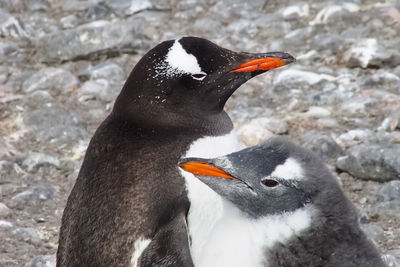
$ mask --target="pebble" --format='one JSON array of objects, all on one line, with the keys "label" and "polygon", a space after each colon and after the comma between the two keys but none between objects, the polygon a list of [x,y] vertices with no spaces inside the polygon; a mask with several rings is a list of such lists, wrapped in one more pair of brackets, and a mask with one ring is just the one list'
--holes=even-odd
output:
[{"label": "pebble", "polygon": [[84,102],[89,99],[95,98],[106,102],[110,102],[115,100],[126,78],[123,69],[118,65],[114,63],[108,63],[95,66],[91,71],[90,76],[90,80],[85,82],[78,91],[79,100]]},{"label": "pebble", "polygon": [[18,239],[28,243],[35,244],[39,244],[41,240],[39,233],[36,229],[32,228],[17,228],[11,232],[13,233],[11,234],[15,235]]},{"label": "pebble", "polygon": [[48,8],[48,2],[43,0],[25,0],[25,6],[31,11],[46,11]]},{"label": "pebble", "polygon": [[[98,57],[105,53],[120,53],[121,50],[135,52],[137,49],[142,48],[143,43],[142,38],[143,27],[150,27],[149,22],[144,18],[135,18],[130,19],[109,21],[103,20],[94,21],[77,27],[72,29],[67,29],[63,31],[45,35],[34,40],[38,51],[37,56],[37,60],[41,62],[58,62],[80,58]],[[65,45],[60,46],[60,44],[69,44]]]},{"label": "pebble", "polygon": [[79,19],[74,15],[68,15],[66,16],[61,18],[60,21],[61,26],[65,29],[69,29],[74,28],[79,24]]},{"label": "pebble", "polygon": [[50,155],[45,154],[36,152],[32,152],[30,151],[25,159],[22,164],[26,167],[27,171],[31,171],[39,168],[46,165],[53,165],[57,167],[61,166],[60,165],[60,161],[57,158]]},{"label": "pebble", "polygon": [[0,229],[8,229],[13,227],[13,224],[11,222],[3,220],[0,219]]},{"label": "pebble", "polygon": [[266,128],[262,123],[266,121],[268,124],[268,120],[263,120],[264,118],[255,119],[246,124],[241,126],[237,129],[237,133],[240,137],[243,143],[247,146],[257,145],[258,144],[272,137],[273,133]]},{"label": "pebble", "polygon": [[106,7],[103,3],[99,3],[89,7],[86,11],[86,20],[91,21],[96,20],[105,19],[109,13],[109,10],[107,6]]},{"label": "pebble", "polygon": [[384,254],[383,253],[382,258],[387,265],[389,267],[400,267],[400,249],[395,249],[397,250],[386,251],[388,252]]},{"label": "pebble", "polygon": [[55,267],[56,265],[56,255],[54,254],[50,255],[41,255],[37,256],[31,261],[27,264],[26,263],[25,267]]},{"label": "pebble", "polygon": [[323,118],[328,117],[332,114],[331,113],[328,109],[322,107],[312,106],[311,105],[305,115],[309,117],[319,118]]},{"label": "pebble", "polygon": [[381,182],[400,179],[400,158],[397,156],[400,155],[400,144],[362,144],[351,147],[347,151],[348,155],[338,158],[336,165],[338,168],[349,173],[359,179],[379,181]]},{"label": "pebble", "polygon": [[0,202],[0,218],[4,218],[10,215],[11,214],[11,210],[3,203]]},{"label": "pebble", "polygon": [[302,4],[289,6],[283,9],[282,11],[282,15],[285,20],[289,20],[298,19],[309,16],[309,4],[306,3]]},{"label": "pebble", "polygon": [[152,1],[148,0],[134,0],[128,1],[120,0],[114,1],[116,0],[106,0],[105,2],[108,6],[112,8],[114,12],[115,12],[120,16],[122,16],[131,15],[150,8],[153,7]]},{"label": "pebble", "polygon": [[340,156],[344,155],[344,151],[342,149],[335,141],[331,136],[314,131],[309,131],[303,136],[304,140],[303,146],[308,149],[314,152],[318,156],[325,161],[332,160],[336,160]]},{"label": "pebble", "polygon": [[312,85],[317,83],[323,80],[332,81],[335,79],[333,76],[326,74],[320,74],[312,72],[299,70],[292,69],[288,69],[283,71],[282,71],[276,76],[274,80],[274,84],[291,83],[299,83],[304,82]]},{"label": "pebble", "polygon": [[2,9],[0,7],[0,36],[7,37],[17,38],[26,37],[27,35],[26,30],[25,32],[24,28],[19,20],[13,16]]},{"label": "pebble", "polygon": [[39,204],[41,202],[52,199],[54,194],[54,190],[53,186],[48,183],[40,183],[32,186],[27,190],[20,193],[19,193],[12,198],[13,203],[16,207],[20,208],[24,208],[26,206],[31,206]]},{"label": "pebble", "polygon": [[56,91],[58,95],[58,93],[62,92],[71,87],[79,85],[79,81],[73,74],[66,70],[60,68],[48,67],[49,68],[44,68],[34,74],[23,83],[22,88],[25,93],[30,93],[39,90],[43,90]]},{"label": "pebble", "polygon": [[343,58],[346,65],[350,68],[360,67],[361,68],[384,66],[390,59],[393,55],[387,52],[386,53],[382,52],[382,48],[378,43],[377,39],[373,38],[367,38],[365,39],[361,39],[356,41],[350,46],[348,50],[344,52]]},{"label": "pebble", "polygon": [[55,142],[65,140],[78,140],[86,137],[87,133],[82,124],[80,117],[73,111],[54,106],[48,106],[43,108],[39,108],[24,114],[23,121],[25,125],[31,127],[30,132],[33,133],[37,140],[48,142]]},{"label": "pebble", "polygon": [[400,201],[400,180],[394,180],[384,184],[379,190],[378,194],[376,195],[378,196],[377,200],[378,202],[395,201]]},{"label": "pebble", "polygon": [[339,12],[351,12],[351,13],[360,11],[359,10],[359,6],[353,3],[343,3],[340,5],[330,5],[324,8],[318,12],[314,20],[310,21],[310,25],[324,24],[328,23],[335,14]]},{"label": "pebble", "polygon": [[361,224],[361,227],[362,229],[368,237],[369,238],[376,244],[377,244],[383,241],[385,237],[383,228],[379,225],[374,223],[370,223],[368,224]]}]

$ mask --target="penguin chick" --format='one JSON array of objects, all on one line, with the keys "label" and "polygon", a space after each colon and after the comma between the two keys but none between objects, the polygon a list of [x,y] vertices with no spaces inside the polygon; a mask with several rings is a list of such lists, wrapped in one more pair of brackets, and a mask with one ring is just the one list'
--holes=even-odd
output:
[{"label": "penguin chick", "polygon": [[224,200],[224,215],[215,226],[206,244],[207,250],[202,254],[200,267],[207,266],[253,266],[284,267],[314,266],[335,267],[339,266],[350,267],[354,266],[375,267],[385,266],[377,250],[360,228],[356,209],[345,196],[336,180],[320,159],[307,150],[293,144],[284,139],[274,138],[260,145],[252,147],[224,156],[212,159],[190,158],[183,159],[178,166],[191,173],[221,196]]}]

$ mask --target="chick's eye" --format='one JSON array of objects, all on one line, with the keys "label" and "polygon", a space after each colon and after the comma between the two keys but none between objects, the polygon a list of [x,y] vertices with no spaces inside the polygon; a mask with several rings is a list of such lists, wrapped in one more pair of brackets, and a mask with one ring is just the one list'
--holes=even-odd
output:
[{"label": "chick's eye", "polygon": [[269,179],[264,179],[266,180],[262,180],[262,182],[265,186],[270,187],[274,187],[280,184],[279,183],[279,182],[275,180]]},{"label": "chick's eye", "polygon": [[203,72],[198,72],[200,73],[195,73],[191,75],[193,79],[199,80],[203,80],[207,75],[207,74]]}]

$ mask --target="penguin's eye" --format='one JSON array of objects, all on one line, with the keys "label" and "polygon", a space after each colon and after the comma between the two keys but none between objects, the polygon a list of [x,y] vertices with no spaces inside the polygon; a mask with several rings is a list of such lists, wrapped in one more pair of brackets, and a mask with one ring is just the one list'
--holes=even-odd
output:
[{"label": "penguin's eye", "polygon": [[264,179],[266,180],[262,180],[262,182],[265,186],[270,187],[274,187],[280,184],[279,183],[279,182],[275,180],[269,179]]},{"label": "penguin's eye", "polygon": [[196,80],[203,80],[207,75],[207,74],[203,72],[201,72],[197,73],[191,74],[192,78]]}]

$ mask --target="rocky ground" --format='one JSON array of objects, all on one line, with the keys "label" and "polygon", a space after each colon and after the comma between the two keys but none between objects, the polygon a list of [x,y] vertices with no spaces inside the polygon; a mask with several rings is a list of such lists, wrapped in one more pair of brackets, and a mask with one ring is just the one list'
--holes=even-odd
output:
[{"label": "rocky ground", "polygon": [[0,266],[54,266],[60,220],[66,200],[76,177],[87,145],[95,129],[110,111],[114,100],[133,66],[147,50],[162,40],[188,35],[205,37],[227,48],[248,52],[287,51],[298,59],[297,63],[253,79],[237,91],[227,105],[227,110],[233,119],[243,145],[253,145],[272,135],[285,135],[317,153],[342,180],[344,191],[360,211],[360,223],[391,265],[400,267],[400,0],[317,0],[300,2],[292,0],[182,0],[0,0],[0,240]]}]

